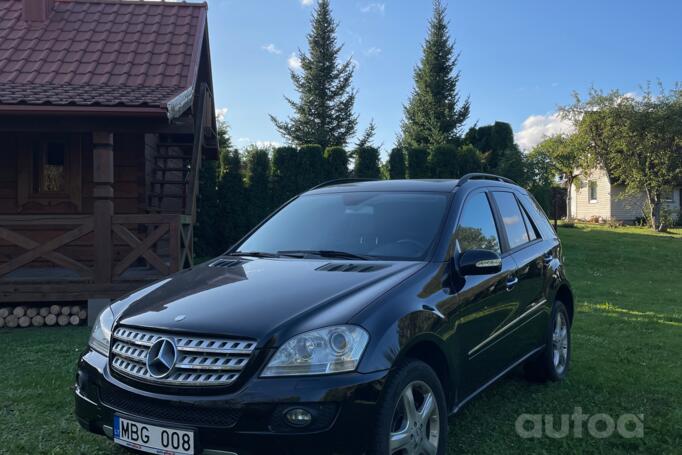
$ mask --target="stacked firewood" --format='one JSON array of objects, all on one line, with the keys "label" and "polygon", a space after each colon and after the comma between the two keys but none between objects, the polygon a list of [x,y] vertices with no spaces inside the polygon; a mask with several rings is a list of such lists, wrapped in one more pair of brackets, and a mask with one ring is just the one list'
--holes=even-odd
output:
[{"label": "stacked firewood", "polygon": [[87,322],[87,312],[86,308],[78,305],[55,305],[41,307],[20,305],[12,307],[4,307],[0,306],[0,328],[17,328],[49,326],[66,326],[71,325],[76,326]]}]

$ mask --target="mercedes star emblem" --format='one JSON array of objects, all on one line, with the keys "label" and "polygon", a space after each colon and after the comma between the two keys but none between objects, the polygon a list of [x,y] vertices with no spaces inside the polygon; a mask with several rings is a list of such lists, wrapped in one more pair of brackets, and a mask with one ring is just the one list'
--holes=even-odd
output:
[{"label": "mercedes star emblem", "polygon": [[174,341],[168,338],[160,338],[153,343],[150,348],[147,357],[146,365],[150,375],[157,379],[161,379],[167,377],[172,371],[175,365],[177,358],[177,349]]}]

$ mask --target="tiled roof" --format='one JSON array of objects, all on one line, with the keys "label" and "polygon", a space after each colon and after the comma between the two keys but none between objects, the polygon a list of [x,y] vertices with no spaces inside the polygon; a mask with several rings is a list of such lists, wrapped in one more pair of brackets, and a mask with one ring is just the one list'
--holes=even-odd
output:
[{"label": "tiled roof", "polygon": [[206,19],[206,3],[128,1],[124,0],[55,0],[52,12],[46,23],[28,23],[22,17],[22,0],[0,0],[0,105],[121,106],[167,107],[168,102],[188,88],[194,86]]}]

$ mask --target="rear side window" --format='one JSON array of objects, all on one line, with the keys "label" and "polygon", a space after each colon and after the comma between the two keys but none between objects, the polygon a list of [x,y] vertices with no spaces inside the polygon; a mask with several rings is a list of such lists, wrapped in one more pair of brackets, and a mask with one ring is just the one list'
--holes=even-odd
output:
[{"label": "rear side window", "polygon": [[509,244],[510,249],[515,248],[529,242],[530,239],[524,223],[523,217],[515,197],[512,193],[506,192],[492,192],[501,215]]},{"label": "rear side window", "polygon": [[534,198],[530,195],[524,194],[519,198],[522,205],[528,212],[532,221],[533,221],[539,230],[542,238],[547,239],[556,238],[557,236],[544,211]]},{"label": "rear side window", "polygon": [[485,193],[478,193],[469,198],[465,203],[455,235],[459,251],[463,252],[474,249],[480,249],[493,251],[499,254],[501,250],[497,230],[491,208]]},{"label": "rear side window", "polygon": [[529,217],[527,213],[525,208],[521,205],[521,211],[527,230],[530,241],[534,241],[540,237],[536,227]]}]

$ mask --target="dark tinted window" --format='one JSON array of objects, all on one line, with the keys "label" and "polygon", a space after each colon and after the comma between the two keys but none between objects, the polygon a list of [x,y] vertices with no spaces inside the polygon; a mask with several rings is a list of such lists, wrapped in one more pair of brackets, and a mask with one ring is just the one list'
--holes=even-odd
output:
[{"label": "dark tinted window", "polygon": [[521,206],[521,211],[527,230],[530,241],[536,240],[539,236],[537,229],[534,224],[530,219],[525,209]]},{"label": "dark tinted window", "polygon": [[433,193],[371,192],[342,193],[305,195],[295,200],[275,215],[239,246],[239,251],[255,251],[273,253],[288,251],[333,250],[380,258],[412,260],[424,257],[433,243],[440,229],[449,199],[446,194]]},{"label": "dark tinted window", "polygon": [[548,239],[552,238],[556,238],[556,234],[547,217],[544,211],[534,198],[532,196],[523,194],[519,200],[528,211],[528,213],[538,229],[542,238]]},{"label": "dark tinted window", "polygon": [[500,245],[497,231],[492,212],[487,198],[484,193],[478,193],[468,199],[464,206],[456,232],[456,238],[458,250],[462,252],[474,249],[482,249],[494,251],[500,254]]},{"label": "dark tinted window", "polygon": [[493,194],[501,215],[509,243],[509,247],[513,249],[530,241],[525,226],[522,215],[515,197],[513,193],[505,192],[494,192]]}]

